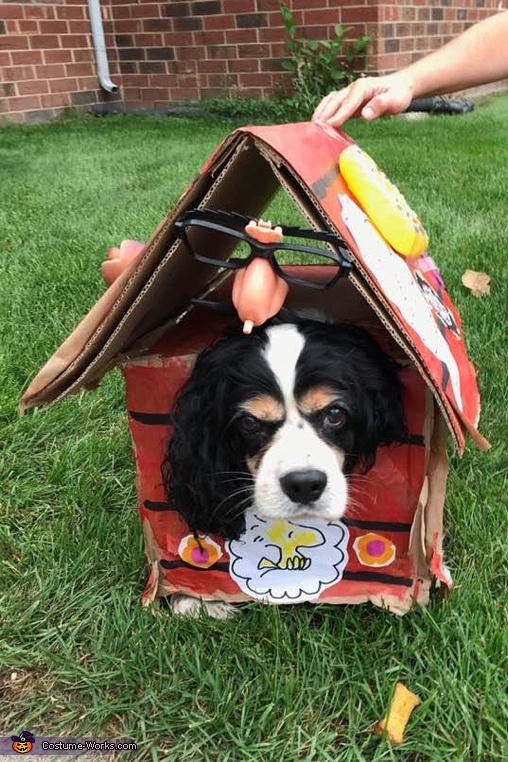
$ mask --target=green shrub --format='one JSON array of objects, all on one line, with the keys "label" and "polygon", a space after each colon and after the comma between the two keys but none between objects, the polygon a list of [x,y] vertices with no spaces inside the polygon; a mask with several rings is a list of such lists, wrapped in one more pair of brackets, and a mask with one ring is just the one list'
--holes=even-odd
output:
[{"label": "green shrub", "polygon": [[283,62],[283,67],[292,74],[293,95],[289,98],[296,112],[309,116],[321,98],[330,91],[340,89],[355,79],[355,74],[352,69],[353,63],[365,54],[370,38],[366,35],[348,43],[344,40],[352,27],[345,27],[341,24],[335,24],[332,39],[322,40],[309,39],[299,34],[291,8],[281,3],[280,8],[287,37],[285,45],[290,57]]}]

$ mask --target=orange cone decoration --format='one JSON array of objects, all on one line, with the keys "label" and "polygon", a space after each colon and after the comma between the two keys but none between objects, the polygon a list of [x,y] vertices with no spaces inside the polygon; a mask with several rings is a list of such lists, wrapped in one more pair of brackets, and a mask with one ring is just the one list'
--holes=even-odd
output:
[{"label": "orange cone decoration", "polygon": [[113,247],[108,250],[108,260],[104,261],[101,266],[101,270],[103,278],[107,286],[110,286],[115,279],[124,271],[129,263],[138,256],[145,247],[144,243],[137,241],[126,239],[121,242],[120,247]]}]

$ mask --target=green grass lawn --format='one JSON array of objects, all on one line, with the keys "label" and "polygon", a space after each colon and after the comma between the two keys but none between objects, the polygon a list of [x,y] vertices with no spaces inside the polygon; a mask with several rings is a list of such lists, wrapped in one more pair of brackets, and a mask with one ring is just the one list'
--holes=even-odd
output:
[{"label": "green grass lawn", "polygon": [[[508,318],[508,97],[492,99],[471,115],[414,121],[390,119],[369,125],[350,123],[351,132],[396,182],[425,221],[431,237],[431,251],[462,314],[471,356],[477,365],[483,397],[482,431],[494,446],[487,454],[469,448],[462,459],[453,456],[445,519],[447,531],[446,552],[458,588],[448,600],[433,600],[429,608],[399,618],[372,607],[294,606],[280,609],[253,604],[232,622],[188,621],[142,610],[139,600],[146,574],[133,482],[133,466],[119,373],[111,373],[97,389],[19,420],[16,404],[27,383],[103,291],[98,267],[108,247],[127,237],[145,239],[187,186],[206,157],[232,127],[224,123],[141,117],[88,118],[38,126],[5,126],[0,129],[0,235],[2,254],[0,298],[0,736],[27,729],[38,735],[124,736],[140,744],[131,759],[220,762],[234,761],[401,762],[499,762],[508,758],[508,605],[507,601],[508,407],[507,332]],[[393,747],[371,733],[399,679],[423,700],[412,717],[403,746]],[[492,277],[492,295],[478,300],[464,291],[459,279],[466,268],[487,271]],[[288,223],[291,203],[279,199],[275,208]]]}]

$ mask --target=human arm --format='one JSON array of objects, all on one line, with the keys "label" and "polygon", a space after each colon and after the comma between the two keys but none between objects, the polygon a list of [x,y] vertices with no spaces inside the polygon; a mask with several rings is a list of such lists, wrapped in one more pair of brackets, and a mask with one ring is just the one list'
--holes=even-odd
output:
[{"label": "human arm", "polygon": [[358,115],[369,121],[385,114],[396,114],[405,110],[413,98],[451,92],[499,80],[508,75],[508,54],[507,50],[508,28],[508,10],[490,17],[474,25],[442,47],[397,72],[385,76],[360,78],[345,88],[325,96],[316,109],[313,116],[314,121],[326,122],[337,128],[351,116]]}]

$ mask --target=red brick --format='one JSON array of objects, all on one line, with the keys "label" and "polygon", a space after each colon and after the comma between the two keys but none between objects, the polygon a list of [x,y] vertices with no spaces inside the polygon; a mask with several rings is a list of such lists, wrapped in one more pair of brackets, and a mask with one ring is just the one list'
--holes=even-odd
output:
[{"label": "red brick", "polygon": [[145,32],[163,32],[172,30],[172,20],[169,18],[151,18],[138,22],[142,24],[142,27]]},{"label": "red brick", "polygon": [[[80,34],[91,35],[91,27],[90,22],[87,18],[87,20],[76,20],[68,22],[68,32],[71,34]],[[108,30],[104,24],[104,29],[106,40],[107,43],[108,35]]]},{"label": "red brick", "polygon": [[125,86],[123,89],[123,93],[125,102],[138,102],[138,108],[139,106],[139,102],[141,98],[141,94],[142,90],[140,88]]},{"label": "red brick", "polygon": [[239,87],[234,93],[235,98],[252,98],[257,99],[263,98],[264,93],[264,89],[261,87],[256,87],[248,86],[243,88],[241,83]]},{"label": "red brick", "polygon": [[29,39],[31,48],[34,49],[46,50],[51,49],[56,49],[60,47],[60,38],[56,35],[32,35]]},{"label": "red brick", "polygon": [[70,49],[57,49],[55,50],[45,50],[43,54],[44,58],[44,62],[47,64],[56,63],[69,63],[73,61],[72,52]]},{"label": "red brick", "polygon": [[326,0],[291,0],[290,2],[286,2],[286,5],[290,6],[293,12],[298,10],[321,9],[327,6]]},{"label": "red brick", "polygon": [[167,101],[181,102],[179,101],[197,100],[199,97],[199,90],[196,88],[189,88],[179,87],[170,90],[170,97]]},{"label": "red brick", "polygon": [[415,38],[411,36],[400,40],[400,52],[412,52],[415,48]]},{"label": "red brick", "polygon": [[164,87],[152,88],[145,87],[142,92],[143,100],[146,101],[165,100],[167,104],[169,101],[169,95],[170,91],[169,88]]},{"label": "red brick", "polygon": [[11,5],[3,3],[2,4],[1,18],[5,20],[10,19],[17,19],[22,18],[23,14],[21,5]]},{"label": "red brick", "polygon": [[254,29],[233,29],[226,32],[226,41],[233,44],[254,43],[258,42],[258,31]]},{"label": "red brick", "polygon": [[237,60],[230,60],[228,63],[228,69],[231,73],[240,72],[259,72],[260,66],[259,59],[239,59]]},{"label": "red brick", "polygon": [[41,103],[39,96],[29,95],[25,96],[7,98],[7,102],[9,110],[14,112],[19,111],[25,111],[40,108]]},{"label": "red brick", "polygon": [[270,57],[275,58],[282,58],[280,57],[288,58],[289,54],[284,44],[279,42],[278,44],[274,44],[270,45]]},{"label": "red brick", "polygon": [[38,22],[39,26],[40,34],[54,34],[59,35],[68,33],[69,27],[68,23],[64,20],[48,19],[43,19]]},{"label": "red brick", "polygon": [[[5,67],[3,71],[3,78],[7,81],[13,81],[18,82],[18,81],[34,79],[36,75],[35,74],[35,70],[33,66],[14,66],[12,67]],[[39,76],[38,72],[36,76]]]},{"label": "red brick", "polygon": [[238,45],[238,56],[241,58],[266,58],[269,54],[270,50],[268,45],[254,44],[244,44],[242,45]]},{"label": "red brick", "polygon": [[191,39],[190,34],[183,36],[181,33],[175,32],[169,33],[163,33],[162,37],[163,39],[163,45],[169,47],[188,45]]},{"label": "red brick", "polygon": [[225,33],[219,30],[215,31],[203,31],[193,31],[193,41],[195,45],[219,45],[225,43]]},{"label": "red brick", "polygon": [[16,21],[8,22],[7,27],[7,31],[11,34],[32,34],[38,32],[38,21],[34,20],[21,20]]},{"label": "red brick", "polygon": [[139,5],[131,5],[131,14],[133,18],[154,18],[160,16],[161,5],[156,3],[148,4],[143,0]]},{"label": "red brick", "polygon": [[92,49],[88,48],[89,49],[79,49],[72,51],[72,55],[73,59],[76,63],[81,62],[93,61],[94,55]]},{"label": "red brick", "polygon": [[182,47],[177,50],[177,59],[183,61],[194,60],[198,61],[205,58],[206,48],[203,46],[199,47]]},{"label": "red brick", "polygon": [[61,79],[53,79],[49,80],[50,86],[50,92],[56,93],[61,92],[68,92],[77,89],[77,80],[75,79],[65,77]]},{"label": "red brick", "polygon": [[97,76],[93,75],[88,77],[82,77],[78,78],[77,83],[77,87],[71,89],[88,90],[99,89],[100,87]]},{"label": "red brick", "polygon": [[211,16],[204,18],[204,30],[214,30],[218,29],[223,30],[229,30],[235,28],[235,16],[230,14],[226,14],[222,15],[216,16]]},{"label": "red brick", "polygon": [[267,75],[263,73],[255,72],[240,72],[239,75],[239,84],[243,87],[258,86],[263,87],[267,85]]},{"label": "red brick", "polygon": [[79,77],[88,76],[93,74],[91,64],[83,63],[74,63],[65,65],[65,76],[70,77]]},{"label": "red brick", "polygon": [[256,11],[256,5],[255,0],[222,0],[223,10],[224,14],[228,14],[251,13]]},{"label": "red brick", "polygon": [[304,12],[303,17],[303,25],[304,27],[327,24],[333,25],[339,23],[339,14],[336,8],[330,8],[328,9],[324,9]]},{"label": "red brick", "polygon": [[27,49],[29,46],[29,38],[21,35],[0,35],[0,50],[18,50]]},{"label": "red brick", "polygon": [[[257,0],[257,9],[261,12],[273,11],[280,12],[280,0]],[[307,7],[309,7],[310,3],[307,3]]]},{"label": "red brick", "polygon": [[285,71],[283,64],[284,58],[280,59],[274,58],[268,58],[261,61],[261,71],[265,72],[268,74],[275,72],[280,72]]},{"label": "red brick", "polygon": [[7,114],[9,122],[16,123],[25,123],[27,120],[26,113],[23,111],[19,111],[15,112],[10,110],[8,101],[5,98],[6,108]]},{"label": "red brick", "polygon": [[51,93],[45,94],[41,96],[41,105],[46,108],[49,107],[57,107],[64,106],[69,104],[69,93],[65,92],[61,92],[57,93]]},{"label": "red brick", "polygon": [[124,20],[131,18],[131,5],[116,5],[114,11],[114,15],[115,23],[120,19]]},{"label": "red brick", "polygon": [[202,87],[200,90],[200,98],[205,100],[209,99],[213,99],[223,97],[225,93],[225,89],[220,87]]},{"label": "red brick", "polygon": [[154,89],[167,88],[171,87],[171,83],[176,83],[177,79],[174,74],[170,74],[165,73],[163,74],[153,74],[145,75],[145,80],[144,87],[148,87]]},{"label": "red brick", "polygon": [[237,50],[235,46],[231,45],[219,45],[217,46],[209,46],[207,53],[208,53],[207,57],[212,59],[227,60],[237,57]]},{"label": "red brick", "polygon": [[203,60],[198,60],[197,65],[198,72],[203,73],[225,73],[227,70],[227,62],[224,60],[216,60],[207,59]]},{"label": "red brick", "polygon": [[177,73],[181,75],[187,75],[195,73],[197,70],[197,61],[175,61],[173,70]]},{"label": "red brick", "polygon": [[68,48],[72,49],[79,48],[84,48],[89,46],[91,39],[91,35],[80,35],[69,34],[60,36],[61,46],[64,48]]},{"label": "red brick", "polygon": [[115,29],[115,34],[134,34],[141,31],[143,22],[141,20],[123,19],[115,20],[114,31]]},{"label": "red brick", "polygon": [[48,65],[40,65],[36,67],[36,74],[38,78],[48,79],[58,78],[62,78],[66,76],[65,68],[63,64],[50,64]]},{"label": "red brick", "polygon": [[214,87],[228,88],[236,85],[238,81],[238,75],[234,74],[210,74],[207,76],[208,84],[209,86]]},{"label": "red brick", "polygon": [[285,36],[279,28],[264,28],[259,30],[258,35],[260,42],[280,42],[285,39]]},{"label": "red brick", "polygon": [[154,47],[163,47],[162,34],[156,34],[152,33],[150,34],[140,33],[135,35],[135,45],[139,47],[147,48]]},{"label": "red brick", "polygon": [[29,50],[25,51],[13,51],[10,53],[12,65],[16,65],[35,64],[42,63],[43,58],[41,51]]},{"label": "red brick", "polygon": [[41,79],[32,80],[17,81],[17,90],[19,95],[36,95],[48,92],[48,84],[47,80]]},{"label": "red brick", "polygon": [[[23,9],[25,18],[42,19],[47,19],[53,17],[52,9],[48,6],[40,5],[30,5],[26,4]],[[2,14],[4,13],[4,9],[2,9]]]},{"label": "red brick", "polygon": [[85,10],[85,3],[82,7],[65,4],[66,5],[60,5],[55,7],[55,14],[57,18],[62,19],[76,20],[77,19],[86,19]]},{"label": "red brick", "polygon": [[147,75],[143,74],[128,74],[128,87],[137,87],[141,88],[147,86]]}]

